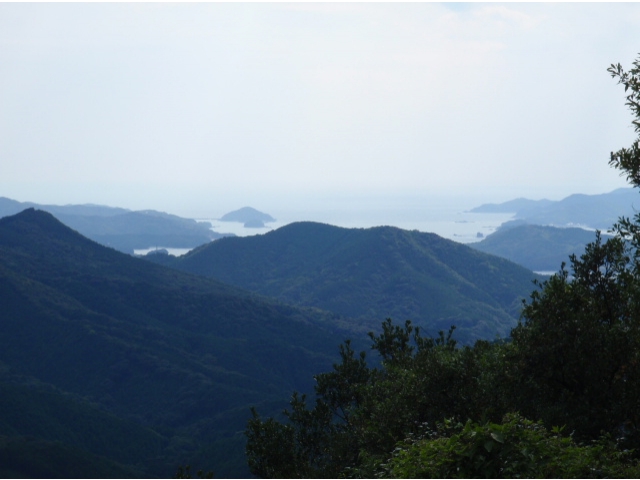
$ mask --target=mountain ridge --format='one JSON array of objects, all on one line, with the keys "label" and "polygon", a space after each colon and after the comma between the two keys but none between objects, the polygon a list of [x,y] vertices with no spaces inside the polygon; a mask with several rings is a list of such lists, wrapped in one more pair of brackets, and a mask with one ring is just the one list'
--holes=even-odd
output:
[{"label": "mountain ridge", "polygon": [[[587,244],[595,240],[595,232],[579,228],[562,228],[529,224],[525,224],[503,227],[479,242],[468,244],[472,248],[508,259],[534,271],[558,271],[562,262],[567,263],[570,255],[574,254],[579,257],[584,251]],[[603,234],[603,240],[609,235]]]},{"label": "mountain ridge", "polygon": [[634,216],[636,212],[634,205],[640,204],[637,190],[633,188],[620,188],[607,193],[593,195],[581,194],[572,194],[558,201],[541,200],[537,201],[520,198],[499,204],[484,204],[469,211],[473,213],[515,213],[515,219],[524,221],[531,224],[548,225],[559,227],[570,226],[583,226],[604,230],[609,228],[617,221],[620,216]]},{"label": "mountain ridge", "polygon": [[31,202],[19,202],[0,196],[0,218],[16,214],[26,209],[33,208],[51,213],[66,225],[87,237],[100,243],[117,249],[125,253],[133,254],[135,249],[145,249],[159,246],[173,248],[192,248],[218,238],[233,235],[214,232],[209,222],[202,222],[152,210],[133,211],[126,209],[90,204],[57,206],[53,205],[41,205]]},{"label": "mountain ridge", "polygon": [[[204,275],[294,304],[312,306],[364,321],[368,319],[380,322],[382,318],[410,319],[433,334],[454,324],[458,325],[459,333],[469,341],[484,336],[506,335],[518,318],[521,298],[531,293],[531,280],[537,277],[531,272],[503,259],[483,254],[468,247],[429,233],[411,232],[392,227],[375,227],[367,229],[349,229],[313,222],[296,222],[259,236],[222,239],[200,247],[170,262],[171,266],[193,273]],[[474,314],[482,318],[480,330],[474,332]]]},{"label": "mountain ridge", "polygon": [[[353,333],[335,314],[294,307],[209,279],[162,267],[103,246],[66,227],[46,211],[28,210],[0,220],[0,297],[4,302],[0,315],[0,387],[13,384],[0,415],[0,435],[34,435],[9,415],[29,398],[34,414],[48,408],[53,416],[76,410],[89,420],[87,425],[59,424],[50,431],[34,431],[43,442],[61,441],[88,454],[106,454],[96,445],[77,443],[87,431],[73,433],[73,428],[93,428],[93,434],[107,438],[125,424],[135,426],[131,440],[158,437],[158,446],[129,445],[130,450],[140,452],[134,466],[123,448],[109,457],[144,476],[171,476],[179,465],[192,460],[222,476],[246,476],[241,433],[250,414],[249,407],[258,405],[274,414],[283,408],[291,390],[308,391],[312,388],[311,374],[328,369],[337,356],[335,345]],[[37,389],[48,384],[63,395],[55,399],[69,398],[68,408],[43,400]],[[99,475],[88,471],[86,477]]]}]

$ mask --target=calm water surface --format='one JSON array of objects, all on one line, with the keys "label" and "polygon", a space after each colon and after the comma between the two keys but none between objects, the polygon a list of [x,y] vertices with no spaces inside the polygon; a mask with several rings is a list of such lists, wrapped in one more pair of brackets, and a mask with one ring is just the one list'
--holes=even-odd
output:
[{"label": "calm water surface", "polygon": [[[368,228],[376,226],[393,226],[403,229],[435,233],[445,238],[462,243],[475,242],[492,233],[503,223],[513,218],[513,214],[488,214],[470,213],[469,210],[481,204],[473,200],[430,199],[418,198],[408,199],[360,199],[347,201],[323,202],[301,205],[277,205],[262,209],[258,204],[255,208],[276,218],[275,222],[266,223],[265,228],[245,228],[242,223],[230,222],[222,222],[217,219],[229,212],[212,212],[212,216],[199,218],[195,220],[211,222],[213,230],[219,233],[230,233],[240,236],[259,235],[297,221],[314,221],[347,228]],[[167,249],[172,255],[182,255],[190,249]],[[136,254],[146,254],[149,250],[136,250]]]}]

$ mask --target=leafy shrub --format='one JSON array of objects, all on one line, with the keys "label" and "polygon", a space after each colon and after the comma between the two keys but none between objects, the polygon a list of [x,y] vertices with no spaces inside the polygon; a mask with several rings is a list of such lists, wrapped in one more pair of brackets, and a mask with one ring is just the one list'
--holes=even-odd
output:
[{"label": "leafy shrub", "polygon": [[628,460],[630,452],[617,450],[614,444],[604,437],[590,445],[579,445],[569,436],[561,436],[561,428],[546,429],[542,423],[530,421],[517,414],[507,414],[501,423],[475,423],[469,420],[464,424],[446,421],[438,426],[437,431],[431,432],[425,437],[417,439],[408,439],[399,444],[390,462],[382,467],[380,476],[387,476],[395,478],[524,478],[638,478],[640,471],[636,463]]}]

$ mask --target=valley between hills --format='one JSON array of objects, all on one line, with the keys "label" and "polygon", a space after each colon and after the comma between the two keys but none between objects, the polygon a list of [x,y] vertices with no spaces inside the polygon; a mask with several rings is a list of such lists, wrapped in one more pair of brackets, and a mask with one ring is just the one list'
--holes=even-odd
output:
[{"label": "valley between hills", "polygon": [[[297,222],[264,234],[247,237],[217,236],[197,223],[158,212],[132,212],[96,206],[49,207],[52,213],[4,199],[0,227],[0,297],[2,301],[0,343],[0,474],[4,477],[135,478],[174,476],[179,466],[194,465],[222,477],[247,477],[249,473],[244,452],[245,430],[252,406],[278,419],[292,391],[312,393],[315,373],[329,371],[338,358],[338,344],[349,338],[356,349],[369,349],[368,332],[379,332],[384,319],[410,320],[428,337],[455,326],[455,339],[465,346],[479,340],[504,340],[518,321],[523,300],[530,296],[536,276],[527,260],[499,258],[525,238],[571,244],[548,261],[557,269],[557,255],[564,256],[582,249],[593,233],[532,225],[525,222],[501,230],[475,245],[463,245],[432,234],[389,227],[350,229],[312,222]],[[156,254],[138,258],[129,254],[142,243],[158,240],[197,247],[182,257]],[[556,238],[559,234],[581,235],[579,240]]]}]

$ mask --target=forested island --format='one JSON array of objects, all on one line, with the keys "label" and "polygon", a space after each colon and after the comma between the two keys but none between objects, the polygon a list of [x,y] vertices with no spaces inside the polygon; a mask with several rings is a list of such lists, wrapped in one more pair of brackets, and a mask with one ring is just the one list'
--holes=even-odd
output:
[{"label": "forested island", "polygon": [[261,212],[251,207],[243,207],[243,208],[230,212],[222,216],[219,220],[225,222],[236,222],[243,223],[246,228],[264,228],[266,223],[274,222],[275,220],[271,215]]}]

